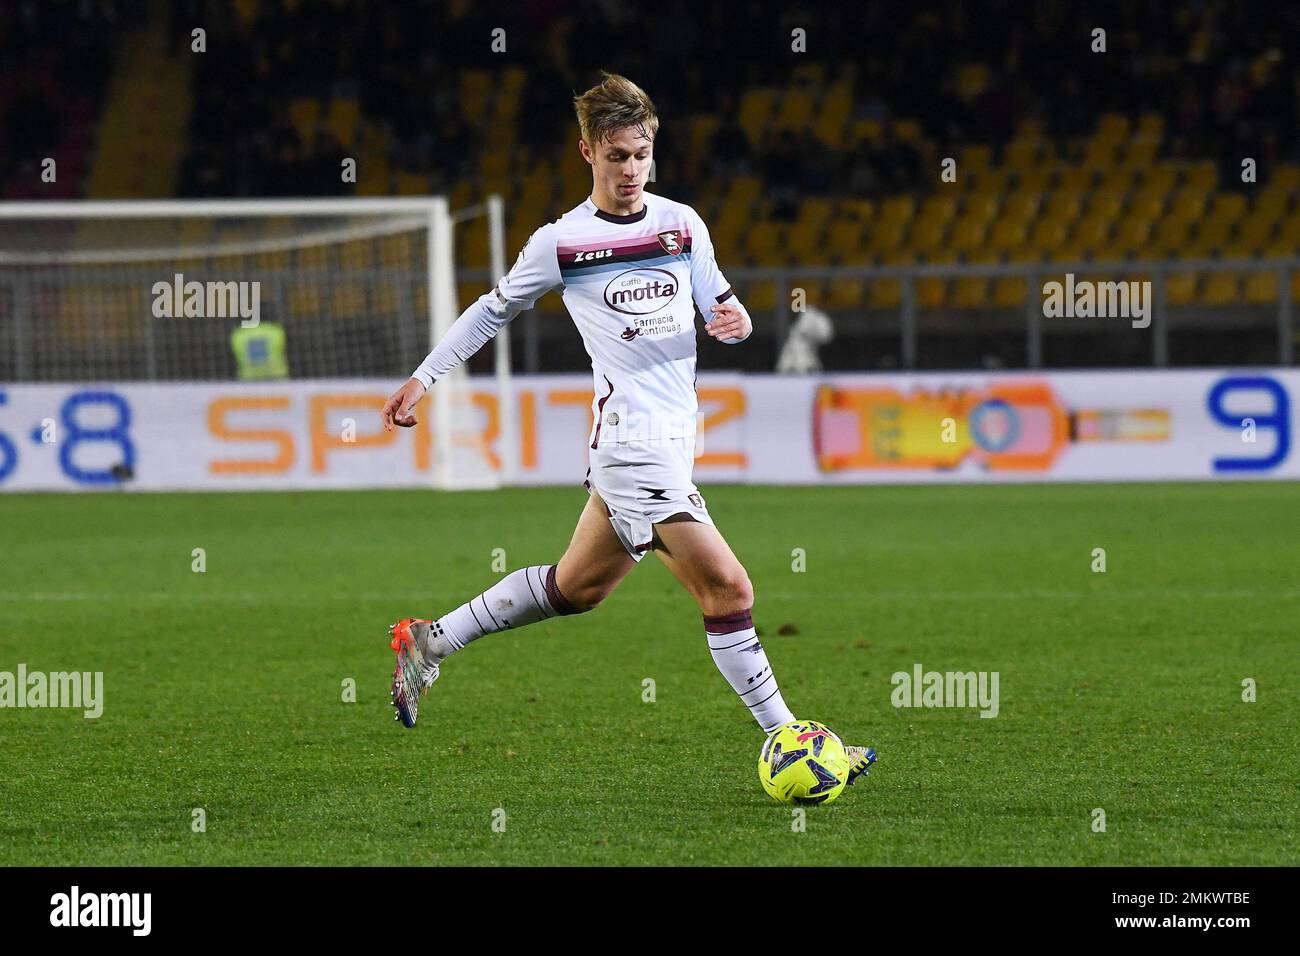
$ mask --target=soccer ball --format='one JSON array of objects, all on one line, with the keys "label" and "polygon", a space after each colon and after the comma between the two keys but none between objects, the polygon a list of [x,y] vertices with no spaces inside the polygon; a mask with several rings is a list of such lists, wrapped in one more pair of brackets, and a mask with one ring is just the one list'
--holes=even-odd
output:
[{"label": "soccer ball", "polygon": [[851,763],[841,739],[822,723],[804,720],[786,723],[769,734],[760,753],[758,773],[764,788],[773,799],[782,804],[812,804],[829,803],[838,797],[846,785]]}]

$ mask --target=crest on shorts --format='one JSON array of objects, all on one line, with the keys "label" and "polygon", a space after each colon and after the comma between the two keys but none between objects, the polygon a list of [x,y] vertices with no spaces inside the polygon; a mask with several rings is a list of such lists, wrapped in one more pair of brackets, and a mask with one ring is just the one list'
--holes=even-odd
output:
[{"label": "crest on shorts", "polygon": [[703,507],[703,501],[701,496],[697,493],[692,493],[688,495],[688,499],[694,507],[702,509]]},{"label": "crest on shorts", "polygon": [[677,230],[672,230],[659,233],[658,240],[667,253],[674,256],[679,255],[683,250],[681,242],[681,233]]}]

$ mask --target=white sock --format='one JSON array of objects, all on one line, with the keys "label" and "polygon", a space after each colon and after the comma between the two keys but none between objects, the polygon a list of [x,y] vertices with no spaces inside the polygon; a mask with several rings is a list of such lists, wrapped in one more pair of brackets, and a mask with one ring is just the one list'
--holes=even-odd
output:
[{"label": "white sock", "polygon": [[563,597],[555,583],[555,566],[529,566],[510,573],[484,592],[435,621],[432,649],[440,658],[444,658],[484,635],[529,624],[558,615],[577,613],[576,609]]},{"label": "white sock", "polygon": [[704,618],[707,639],[714,662],[766,733],[795,719],[783,699],[766,655],[757,637],[750,609],[731,614]]}]

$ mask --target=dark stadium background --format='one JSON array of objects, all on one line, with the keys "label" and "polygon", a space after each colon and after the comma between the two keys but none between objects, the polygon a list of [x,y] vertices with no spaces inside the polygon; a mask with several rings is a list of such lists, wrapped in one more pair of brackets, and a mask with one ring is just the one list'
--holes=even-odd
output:
[{"label": "dark stadium background", "polygon": [[[1297,79],[1300,10],[1283,4],[1118,2],[1090,3],[790,3],[402,2],[21,0],[0,5],[0,194],[4,199],[450,195],[458,207],[498,191],[506,197],[510,259],[531,230],[583,200],[590,184],[576,150],[571,98],[612,68],[643,84],[661,111],[654,190],[696,206],[711,224],[720,259],[758,320],[757,340],[745,349],[706,348],[701,367],[772,370],[789,318],[785,290],[796,285],[835,318],[836,342],[821,355],[827,369],[1024,367],[1034,361],[1026,348],[1024,278],[936,278],[916,284],[916,355],[901,352],[899,282],[799,275],[799,268],[981,263],[1291,257],[1300,251]],[[1045,332],[1040,362],[1046,366],[1276,364],[1290,347],[1279,341],[1279,297],[1300,294],[1300,273],[1175,271],[1168,276],[1168,352],[1157,358],[1149,338],[1095,321]],[[516,371],[572,371],[587,367],[580,340],[552,295],[514,325]],[[288,315],[290,364],[317,374],[402,375],[419,358],[380,348],[310,349]],[[486,236],[480,221],[461,237],[460,307],[488,286]],[[194,24],[207,29],[207,52],[192,55],[185,41]],[[337,170],[343,156],[357,158],[359,182],[343,184]],[[58,159],[58,183],[40,182],[40,157]],[[958,183],[938,181],[943,157],[958,160]],[[1258,183],[1241,183],[1242,157],[1257,161]],[[1106,28],[1107,52],[1090,52],[1091,30]],[[507,52],[492,53],[485,37],[504,28]],[[807,53],[791,52],[791,30],[805,28]],[[339,368],[318,367],[321,353],[348,357]],[[364,315],[350,334],[356,342],[366,340]],[[219,336],[211,350],[234,369]]]}]

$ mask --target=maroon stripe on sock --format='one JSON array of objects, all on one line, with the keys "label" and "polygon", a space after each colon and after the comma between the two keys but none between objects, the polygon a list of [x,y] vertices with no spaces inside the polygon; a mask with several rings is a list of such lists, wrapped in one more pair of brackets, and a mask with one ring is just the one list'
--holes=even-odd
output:
[{"label": "maroon stripe on sock", "polygon": [[549,602],[559,615],[565,615],[577,613],[576,609],[561,593],[556,583],[556,565],[548,568],[544,584],[544,588]]},{"label": "maroon stripe on sock", "polygon": [[753,626],[750,608],[729,614],[714,616],[704,615],[703,619],[706,631],[712,634],[727,634],[749,629]]}]

